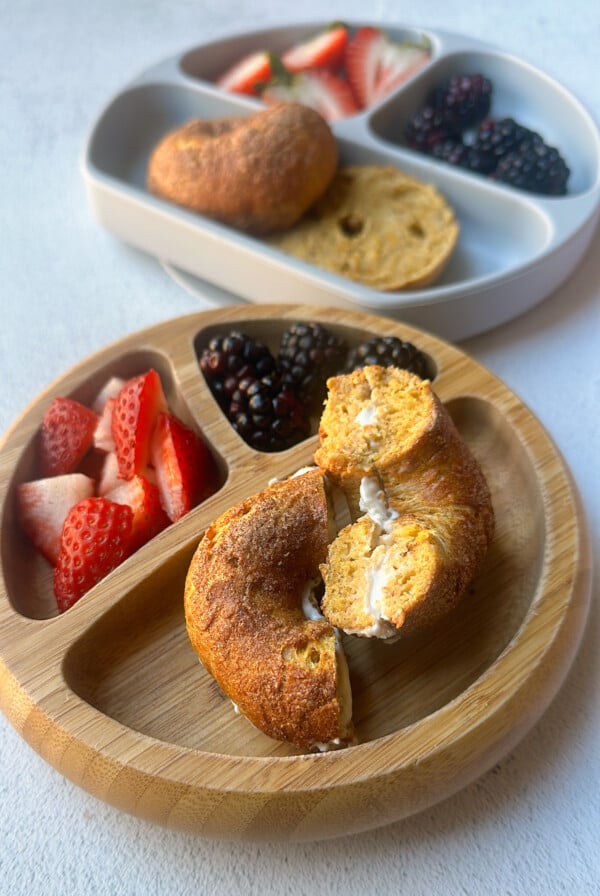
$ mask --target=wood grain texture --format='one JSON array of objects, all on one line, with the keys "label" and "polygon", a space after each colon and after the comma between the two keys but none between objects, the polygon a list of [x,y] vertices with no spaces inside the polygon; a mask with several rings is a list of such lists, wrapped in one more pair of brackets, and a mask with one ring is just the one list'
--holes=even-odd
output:
[{"label": "wood grain texture", "polygon": [[[371,315],[293,305],[230,307],[176,319],[133,335],[89,358],[50,386],[16,421],[0,445],[1,567],[0,592],[0,706],[17,731],[61,773],[102,800],[151,821],[207,836],[237,839],[315,839],[356,832],[404,818],[448,796],[495,764],[538,719],[564,680],[582,634],[590,599],[591,561],[584,520],[568,471],[546,432],[521,401],[494,376],[457,349],[419,330]],[[317,435],[281,454],[256,453],[237,437],[211,396],[198,367],[197,351],[214,334],[234,325],[275,345],[290,320],[320,320],[355,344],[370,334],[388,333],[407,339],[429,354],[438,372],[433,384],[483,468],[491,488],[498,528],[483,570],[456,611],[428,633],[393,645],[345,637],[354,697],[354,717],[360,744],[339,752],[303,756],[263,735],[237,714],[199,664],[185,634],[182,600],[184,578],[194,549],[209,522],[232,504],[262,489],[273,476],[286,476],[312,459]],[[15,487],[33,475],[35,436],[50,398],[65,394],[88,402],[110,374],[129,376],[151,365],[159,369],[172,409],[205,434],[218,460],[223,485],[212,497],[135,554],[61,617],[56,615],[50,571],[19,531],[15,519]]]}]

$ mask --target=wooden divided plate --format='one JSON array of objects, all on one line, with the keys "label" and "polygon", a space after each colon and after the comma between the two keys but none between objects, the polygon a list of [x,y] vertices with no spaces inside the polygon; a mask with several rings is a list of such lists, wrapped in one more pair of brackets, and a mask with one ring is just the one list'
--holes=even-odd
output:
[{"label": "wooden divided plate", "polygon": [[[412,327],[355,311],[285,304],[234,307],[182,317],[137,333],[93,355],[50,386],[17,420],[0,445],[1,566],[0,595],[0,706],[16,729],[39,754],[73,782],[120,809],[173,828],[221,838],[316,839],[357,832],[409,816],[452,794],[496,763],[537,720],[562,683],[577,649],[589,605],[591,564],[584,522],[569,473],[544,429],[522,402],[488,371],[454,347]],[[214,400],[198,367],[198,353],[211,337],[235,326],[275,347],[292,320],[318,320],[340,334],[351,347],[372,334],[392,334],[408,340],[429,355],[436,373],[433,384],[483,467],[491,487],[497,522],[496,536],[481,573],[455,613],[425,635],[388,645],[367,639],[344,638],[354,696],[354,714],[359,744],[341,751],[301,755],[263,735],[237,714],[199,663],[186,637],[182,603],[183,583],[192,554],[210,520],[232,504],[310,462],[317,443],[316,432],[301,444],[275,455],[254,451],[237,436]],[[48,402],[58,394],[89,402],[110,375],[130,376],[151,366],[159,370],[171,408],[205,435],[219,464],[220,486],[217,493],[143,547],[65,613],[57,616],[49,567],[35,553],[16,523],[16,484],[33,477],[35,438]]]}]

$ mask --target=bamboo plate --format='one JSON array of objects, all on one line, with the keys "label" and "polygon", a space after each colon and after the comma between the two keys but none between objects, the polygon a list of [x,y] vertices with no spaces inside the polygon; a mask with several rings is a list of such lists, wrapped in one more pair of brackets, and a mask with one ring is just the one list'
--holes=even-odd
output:
[{"label": "bamboo plate", "polygon": [[[19,418],[1,443],[0,707],[27,742],[64,775],[102,800],[142,818],[200,835],[236,839],[316,839],[357,832],[404,818],[452,794],[496,763],[536,721],[561,685],[577,649],[590,601],[590,556],[583,520],[568,472],[540,423],[499,380],[459,350],[419,330],[370,315],[296,305],[256,305],[192,314],[137,333],[95,354],[50,386]],[[215,333],[236,325],[272,344],[292,319],[320,319],[355,344],[368,334],[385,332],[408,339],[429,354],[437,370],[434,386],[481,463],[491,485],[498,529],[484,569],[455,613],[427,634],[392,646],[361,639],[346,639],[359,745],[337,752],[303,756],[261,734],[239,716],[202,668],[186,638],[182,605],[183,582],[191,556],[207,523],[231,504],[311,461],[317,436],[278,455],[255,452],[238,438],[210,395],[197,364],[197,351]],[[172,410],[202,430],[217,456],[223,481],[217,493],[130,558],[62,616],[56,616],[49,569],[17,529],[14,502],[16,484],[33,476],[34,440],[48,401],[59,393],[89,402],[109,375],[131,376],[151,365],[159,369]]]}]

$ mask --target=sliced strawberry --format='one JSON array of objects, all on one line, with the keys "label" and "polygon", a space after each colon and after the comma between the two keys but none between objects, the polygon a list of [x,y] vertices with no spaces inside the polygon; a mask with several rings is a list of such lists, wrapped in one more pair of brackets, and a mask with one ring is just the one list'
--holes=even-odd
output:
[{"label": "sliced strawberry", "polygon": [[71,508],[66,518],[62,532],[58,557],[54,572],[54,591],[59,611],[64,612],[125,559],[131,553],[131,532],[133,512],[129,506],[115,503],[103,497],[90,497],[81,501]]},{"label": "sliced strawberry", "polygon": [[169,525],[170,521],[162,506],[159,489],[157,485],[144,476],[136,475],[131,480],[121,483],[106,495],[108,499],[120,504],[127,504],[133,510],[132,531],[132,551],[136,550]]},{"label": "sliced strawberry", "polygon": [[143,472],[149,461],[151,439],[158,415],[167,410],[167,406],[159,375],[155,370],[151,369],[145,373],[128,380],[116,396],[112,419],[112,431],[119,468],[119,478],[126,480],[131,479],[135,474]]},{"label": "sliced strawberry", "polygon": [[359,109],[349,86],[343,79],[326,70],[313,70],[275,79],[268,84],[261,93],[262,99],[269,104],[281,102],[297,102],[315,109],[329,122],[355,114]]},{"label": "sliced strawberry", "polygon": [[364,108],[369,107],[409,78],[430,59],[430,50],[428,44],[416,44],[411,42],[395,43],[381,30],[374,27],[366,26],[359,29],[349,41],[346,49],[345,64],[348,79],[358,103]]},{"label": "sliced strawberry", "polygon": [[272,55],[265,51],[258,51],[247,55],[224,72],[216,81],[216,85],[227,91],[249,95],[258,95],[256,85],[269,81],[272,75]]},{"label": "sliced strawberry", "polygon": [[17,487],[17,514],[21,527],[37,549],[42,553],[51,564],[55,565],[59,551],[60,539],[65,519],[71,507],[85,498],[93,496],[94,484],[92,479],[80,473],[72,473],[20,483]]},{"label": "sliced strawberry", "polygon": [[287,69],[292,72],[298,72],[318,68],[325,68],[335,72],[339,69],[343,61],[348,38],[348,31],[345,25],[339,24],[332,24],[325,30],[293,46],[282,55],[282,62]]},{"label": "sliced strawberry", "polygon": [[46,412],[41,426],[39,456],[40,469],[42,477],[66,474],[72,472],[92,445],[94,432],[98,419],[97,414],[77,401],[67,398],[57,397],[51,403]]},{"label": "sliced strawberry", "polygon": [[162,413],[159,417],[152,442],[151,457],[156,473],[163,506],[171,521],[176,521],[215,490],[215,471],[213,459],[207,446],[201,438],[172,414]]}]

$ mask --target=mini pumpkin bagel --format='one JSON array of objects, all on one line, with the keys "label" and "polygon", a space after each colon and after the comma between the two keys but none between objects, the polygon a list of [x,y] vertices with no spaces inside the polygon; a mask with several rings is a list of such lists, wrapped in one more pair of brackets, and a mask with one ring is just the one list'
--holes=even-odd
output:
[{"label": "mini pumpkin bagel", "polygon": [[324,616],[335,626],[351,634],[388,638],[413,633],[438,620],[455,606],[479,570],[493,533],[494,519],[490,493],[481,467],[459,434],[447,410],[426,381],[404,370],[371,366],[328,380],[329,391],[320,425],[320,444],[314,459],[332,481],[344,491],[356,521],[344,528],[330,545],[327,562],[320,567],[326,587],[321,605]]},{"label": "mini pumpkin bagel", "polygon": [[453,212],[446,200],[433,186],[419,181],[392,167],[356,165],[340,169],[327,191],[291,230],[268,238],[270,244],[299,259],[377,290],[387,291],[413,289],[429,285],[440,276],[457,242],[459,227]]},{"label": "mini pumpkin bagel", "polygon": [[347,744],[352,738],[351,699],[347,667],[335,630],[316,610],[310,600],[311,591],[319,580],[319,565],[326,560],[330,521],[323,474],[315,468],[283,482],[279,482],[228,510],[210,525],[197,549],[187,575],[184,600],[187,632],[201,662],[246,718],[266,734],[305,750]]},{"label": "mini pumpkin bagel", "polygon": [[150,158],[147,180],[149,190],[157,196],[249,233],[260,235],[291,227],[323,193],[332,180],[338,165],[338,145],[326,121],[314,110],[299,104],[279,104],[250,116],[210,120],[193,120],[166,135],[155,148]]}]

